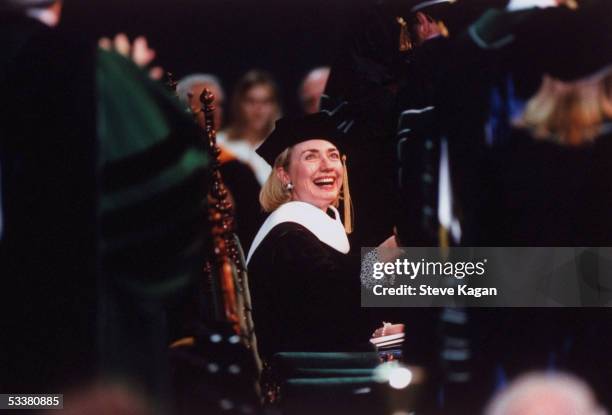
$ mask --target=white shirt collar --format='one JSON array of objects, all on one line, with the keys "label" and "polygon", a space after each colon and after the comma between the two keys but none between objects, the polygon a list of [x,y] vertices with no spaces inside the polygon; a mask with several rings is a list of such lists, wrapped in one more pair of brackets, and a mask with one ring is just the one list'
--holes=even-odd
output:
[{"label": "white shirt collar", "polygon": [[261,186],[263,186],[272,172],[272,167],[255,151],[258,146],[253,146],[245,140],[229,140],[226,134],[221,132],[217,136],[217,144],[233,154],[238,160],[250,166],[254,173],[257,180]]},{"label": "white shirt collar", "polygon": [[292,201],[284,204],[274,211],[266,220],[258,232],[250,248],[247,258],[247,265],[259,245],[271,230],[277,225],[286,222],[292,222],[303,226],[315,235],[321,242],[342,253],[348,253],[350,249],[349,242],[338,212],[336,208],[330,206],[335,215],[335,219],[326,214],[323,210],[316,207],[308,203],[296,201]]}]

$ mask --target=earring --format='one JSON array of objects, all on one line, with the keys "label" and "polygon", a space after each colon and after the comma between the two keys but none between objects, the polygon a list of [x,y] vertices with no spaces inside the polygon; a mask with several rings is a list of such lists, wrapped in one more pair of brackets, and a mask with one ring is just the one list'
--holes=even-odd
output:
[{"label": "earring", "polygon": [[285,185],[285,189],[288,191],[291,191],[294,187],[292,183],[290,182]]}]

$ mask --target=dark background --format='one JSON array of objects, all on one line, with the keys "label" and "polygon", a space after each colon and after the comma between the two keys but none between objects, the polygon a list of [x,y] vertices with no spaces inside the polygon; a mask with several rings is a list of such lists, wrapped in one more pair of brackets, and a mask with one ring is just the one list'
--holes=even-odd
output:
[{"label": "dark background", "polygon": [[303,76],[313,67],[332,64],[335,51],[345,36],[347,25],[356,18],[358,11],[374,0],[152,0],[66,0],[63,22],[84,36],[111,36],[119,32],[126,32],[131,38],[142,34],[148,38],[150,46],[157,51],[156,64],[173,73],[177,79],[192,72],[206,72],[219,76],[229,97],[234,81],[251,68],[263,69],[272,73],[280,85],[285,115],[298,112],[297,88]]}]

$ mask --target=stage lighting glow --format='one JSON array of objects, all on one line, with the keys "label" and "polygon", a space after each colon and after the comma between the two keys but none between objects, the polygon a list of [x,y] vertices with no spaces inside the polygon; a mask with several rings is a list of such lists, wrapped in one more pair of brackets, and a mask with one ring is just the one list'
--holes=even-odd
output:
[{"label": "stage lighting glow", "polygon": [[392,388],[397,389],[403,389],[407,387],[411,383],[413,376],[412,372],[408,368],[402,367],[397,367],[392,369],[389,378],[389,384]]}]

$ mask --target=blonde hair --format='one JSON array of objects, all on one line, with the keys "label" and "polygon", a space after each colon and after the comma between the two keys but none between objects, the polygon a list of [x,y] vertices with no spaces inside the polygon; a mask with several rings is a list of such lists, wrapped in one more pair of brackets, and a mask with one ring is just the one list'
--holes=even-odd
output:
[{"label": "blonde hair", "polygon": [[278,176],[277,169],[280,168],[287,170],[290,162],[290,155],[291,147],[284,150],[275,160],[271,173],[260,191],[259,198],[260,203],[264,211],[269,213],[275,210],[283,204],[289,202],[291,199],[291,194],[287,190]]},{"label": "blonde hair", "polygon": [[612,66],[589,77],[571,82],[563,82],[548,75],[544,76],[539,91],[528,102],[525,110],[521,117],[517,120],[516,125],[530,129],[537,139],[552,139],[564,145],[577,146],[594,140],[600,132],[604,121],[612,115],[612,98],[610,94],[610,84],[612,77]]},{"label": "blonde hair", "polygon": [[[278,176],[277,171],[280,168],[288,171],[291,159],[291,151],[292,147],[288,147],[276,158],[271,173],[261,189],[259,196],[259,201],[264,211],[270,213],[291,200],[291,193],[286,188],[281,180]],[[347,234],[352,233],[354,227],[353,220],[353,207],[349,189],[348,178],[348,172],[346,166],[346,156],[342,156],[342,161],[344,172],[343,176],[342,195],[333,202],[333,206],[338,207],[341,197],[343,200],[344,212],[344,226]]]},{"label": "blonde hair", "polygon": [[612,119],[612,67],[603,75],[602,86],[603,93],[602,102],[602,107],[604,114],[608,119]]}]

